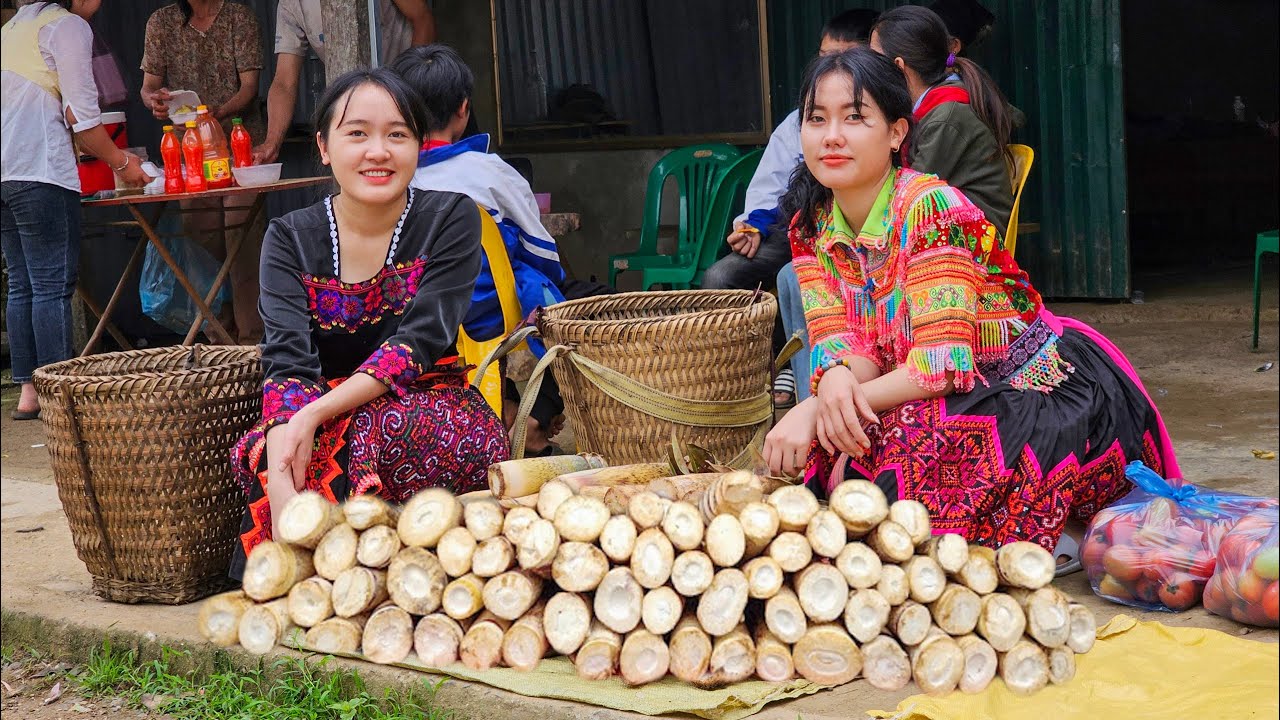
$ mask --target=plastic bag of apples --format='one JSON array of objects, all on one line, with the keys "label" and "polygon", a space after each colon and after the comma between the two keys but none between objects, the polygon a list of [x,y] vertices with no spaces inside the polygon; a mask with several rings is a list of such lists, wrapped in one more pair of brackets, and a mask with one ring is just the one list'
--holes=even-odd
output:
[{"label": "plastic bag of apples", "polygon": [[1253,510],[1276,507],[1276,500],[1211,490],[1188,483],[1166,480],[1139,461],[1126,467],[1126,475],[1136,486],[1126,497],[1098,513],[1091,522],[1082,549],[1081,559],[1095,593],[1114,602],[1149,610],[1182,611],[1199,603],[1216,566],[1220,543],[1232,528]]},{"label": "plastic bag of apples", "polygon": [[1266,627],[1280,627],[1280,538],[1280,509],[1273,506],[1253,512],[1241,519],[1223,539],[1219,546],[1215,571],[1204,591],[1203,603],[1210,612],[1248,624]]}]

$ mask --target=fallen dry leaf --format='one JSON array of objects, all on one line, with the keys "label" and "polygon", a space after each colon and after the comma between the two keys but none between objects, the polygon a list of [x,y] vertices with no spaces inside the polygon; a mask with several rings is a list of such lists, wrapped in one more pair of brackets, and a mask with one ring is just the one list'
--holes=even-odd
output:
[{"label": "fallen dry leaf", "polygon": [[141,696],[140,701],[148,710],[157,711],[175,700],[174,696],[162,695],[145,694]]},{"label": "fallen dry leaf", "polygon": [[1275,460],[1277,456],[1274,451],[1268,451],[1257,449],[1253,449],[1252,452],[1255,458],[1263,460]]},{"label": "fallen dry leaf", "polygon": [[62,691],[61,683],[59,680],[51,689],[48,695],[43,702],[43,705],[48,705],[56,701],[61,697]]},{"label": "fallen dry leaf", "polygon": [[10,697],[17,694],[18,691],[13,688],[9,683],[4,681],[0,681],[0,685],[3,685],[3,690],[5,697]]}]

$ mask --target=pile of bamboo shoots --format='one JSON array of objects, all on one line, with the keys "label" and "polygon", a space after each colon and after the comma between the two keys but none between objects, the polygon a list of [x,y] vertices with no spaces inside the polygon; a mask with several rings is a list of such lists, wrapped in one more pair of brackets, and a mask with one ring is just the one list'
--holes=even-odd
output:
[{"label": "pile of bamboo shoots", "polygon": [[1089,651],[1095,638],[1095,617],[1052,586],[1056,560],[1038,545],[1021,541],[993,550],[968,544],[960,535],[933,535],[927,510],[915,500],[890,503],[869,481],[845,481],[824,504],[807,489],[740,471],[671,477],[667,464],[606,467],[595,457],[570,456],[509,461],[490,468],[491,494],[456,497],[441,488],[423,491],[399,508],[371,496],[355,496],[339,508],[312,492],[298,495],[275,519],[275,540],[259,544],[248,557],[242,590],[213,597],[200,609],[200,631],[212,642],[264,653],[293,633],[303,633],[306,647],[323,652],[361,653],[373,662],[394,663],[411,656],[434,668],[458,661],[478,670],[500,665],[530,671],[548,654],[569,655],[583,678],[619,677],[635,686],[670,676],[706,688],[752,678],[778,682],[800,676],[820,684],[841,684],[861,676],[878,689],[899,690],[912,680],[928,693],[979,692],[997,675],[1017,694],[1072,679],[1076,654]]}]

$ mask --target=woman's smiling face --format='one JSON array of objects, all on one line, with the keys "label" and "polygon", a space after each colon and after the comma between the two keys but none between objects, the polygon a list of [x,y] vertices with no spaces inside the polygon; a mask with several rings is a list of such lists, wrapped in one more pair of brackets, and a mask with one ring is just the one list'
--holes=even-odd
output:
[{"label": "woman's smiling face", "polygon": [[890,124],[869,93],[863,92],[859,103],[854,96],[852,79],[843,73],[832,72],[819,79],[815,88],[812,106],[807,108],[801,127],[801,143],[806,166],[821,184],[833,190],[848,190],[881,183],[892,162],[892,153],[900,147],[907,130],[907,121],[903,119]]},{"label": "woman's smiling face", "polygon": [[331,167],[334,176],[344,195],[366,204],[378,204],[395,201],[405,193],[416,168],[419,145],[391,95],[384,89],[371,83],[356,86],[340,103],[342,111],[336,114],[326,134],[318,132],[317,139],[323,163]]}]

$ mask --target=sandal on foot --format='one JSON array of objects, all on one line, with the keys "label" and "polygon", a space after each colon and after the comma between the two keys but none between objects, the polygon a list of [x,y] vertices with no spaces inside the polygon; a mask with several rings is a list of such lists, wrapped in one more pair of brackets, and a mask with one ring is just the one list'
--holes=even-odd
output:
[{"label": "sandal on foot", "polygon": [[1067,557],[1066,562],[1058,564],[1055,573],[1055,577],[1060,577],[1081,571],[1083,567],[1080,558],[1080,550],[1078,542],[1064,531],[1060,538],[1054,552],[1055,558]]}]

